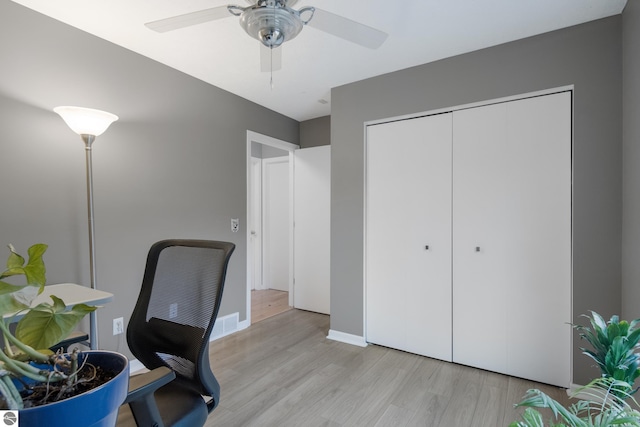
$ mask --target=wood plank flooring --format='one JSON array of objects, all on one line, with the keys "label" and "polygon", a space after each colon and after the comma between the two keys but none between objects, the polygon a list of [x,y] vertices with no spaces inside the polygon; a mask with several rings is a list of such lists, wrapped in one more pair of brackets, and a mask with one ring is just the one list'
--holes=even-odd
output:
[{"label": "wood plank flooring", "polygon": [[288,292],[270,289],[264,290],[255,290],[251,291],[251,322],[256,323],[270,317],[291,309],[288,300]]},{"label": "wood plank flooring", "polygon": [[213,342],[210,347],[211,366],[221,385],[221,402],[208,419],[206,426],[305,426],[407,426],[462,427],[505,426],[519,418],[522,410],[513,408],[529,388],[540,388],[558,400],[567,402],[565,390],[545,385],[423,357],[374,345],[362,348],[326,339],[329,327],[329,316],[292,309],[257,323],[245,330]]}]

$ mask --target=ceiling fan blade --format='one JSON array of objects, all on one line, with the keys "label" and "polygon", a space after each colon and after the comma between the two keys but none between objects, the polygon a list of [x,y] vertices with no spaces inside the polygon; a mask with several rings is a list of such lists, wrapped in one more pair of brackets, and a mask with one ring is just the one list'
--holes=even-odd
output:
[{"label": "ceiling fan blade", "polygon": [[388,36],[386,33],[376,29],[341,16],[320,9],[316,8],[312,18],[307,25],[315,28],[341,38],[371,49],[376,49],[382,45]]},{"label": "ceiling fan blade", "polygon": [[260,43],[260,56],[261,72],[279,71],[282,67],[282,51],[281,47],[270,48]]},{"label": "ceiling fan blade", "polygon": [[145,26],[154,31],[161,33],[187,27],[232,16],[228,10],[227,6],[221,6],[184,14],[146,23]]}]

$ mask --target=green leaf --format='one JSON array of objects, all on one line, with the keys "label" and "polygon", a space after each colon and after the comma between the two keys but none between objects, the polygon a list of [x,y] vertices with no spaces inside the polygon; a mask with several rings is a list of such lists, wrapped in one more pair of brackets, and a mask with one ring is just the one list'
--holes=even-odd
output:
[{"label": "green leaf", "polygon": [[46,282],[46,270],[44,262],[42,258],[48,247],[46,244],[36,244],[31,246],[28,250],[29,259],[25,266],[25,259],[20,255],[16,253],[12,245],[9,244],[10,254],[7,260],[7,269],[0,274],[0,279],[12,276],[21,275],[25,276],[27,284],[43,287]]},{"label": "green leaf", "polygon": [[43,303],[31,309],[18,323],[15,333],[16,338],[28,345],[36,349],[46,349],[58,343],[69,335],[81,320],[89,313],[96,310],[98,308],[84,304],[78,304],[74,306],[69,310],[65,310],[65,305],[62,300],[52,295],[53,304]]},{"label": "green leaf", "polygon": [[532,427],[544,427],[544,421],[541,414],[536,410],[532,408],[527,408],[524,413],[522,417],[527,426]]},{"label": "green leaf", "polygon": [[15,285],[2,281],[0,281],[0,295],[10,294],[14,292],[20,291],[23,287],[24,286]]},{"label": "green leaf", "polygon": [[15,250],[12,245],[9,245],[10,252],[11,252],[7,260],[6,267],[7,265],[7,270],[18,269],[23,267],[25,262],[25,259],[20,255],[15,252]]},{"label": "green leaf", "polygon": [[28,306],[17,301],[12,294],[4,294],[0,296],[0,316],[4,316],[6,314],[11,314],[28,308]]},{"label": "green leaf", "polygon": [[612,340],[622,335],[621,330],[621,329],[617,323],[610,323],[607,328],[607,336],[608,336],[610,340]]},{"label": "green leaf", "polygon": [[46,283],[46,270],[44,262],[42,258],[48,247],[46,244],[34,244],[28,250],[29,260],[24,268],[28,285],[36,285],[43,287]]},{"label": "green leaf", "polygon": [[594,330],[598,330],[602,331],[606,330],[607,326],[606,323],[602,317],[597,313],[593,311],[590,313],[592,313],[591,322],[594,328]]},{"label": "green leaf", "polygon": [[621,320],[618,325],[620,330],[620,335],[625,336],[627,336],[629,333],[630,327],[629,323],[625,320]]},{"label": "green leaf", "polygon": [[635,329],[627,336],[628,342],[630,347],[635,347],[638,343],[640,340],[640,329]]}]

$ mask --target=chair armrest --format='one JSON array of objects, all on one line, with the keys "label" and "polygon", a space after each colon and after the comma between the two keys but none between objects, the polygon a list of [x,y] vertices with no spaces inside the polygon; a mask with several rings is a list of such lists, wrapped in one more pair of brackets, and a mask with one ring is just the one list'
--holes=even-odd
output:
[{"label": "chair armrest", "polygon": [[154,392],[164,385],[172,381],[176,377],[175,372],[166,367],[160,367],[148,372],[130,377],[128,394],[124,404],[128,404],[137,426],[151,426],[164,427],[154,396]]},{"label": "chair armrest", "polygon": [[129,403],[140,399],[155,392],[159,388],[175,379],[176,376],[174,371],[166,367],[160,367],[142,374],[131,376],[129,382],[129,388],[127,397],[124,403]]}]

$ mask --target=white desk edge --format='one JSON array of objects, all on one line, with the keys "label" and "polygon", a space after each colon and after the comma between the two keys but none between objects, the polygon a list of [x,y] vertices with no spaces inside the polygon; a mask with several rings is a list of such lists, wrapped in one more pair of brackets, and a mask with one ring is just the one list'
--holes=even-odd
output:
[{"label": "white desk edge", "polygon": [[[113,294],[104,291],[93,289],[89,287],[71,283],[63,283],[59,284],[46,285],[42,293],[33,300],[32,307],[44,302],[52,303],[50,296],[53,295],[63,300],[66,306],[69,307],[82,303],[89,305],[100,305],[109,302],[113,299]],[[10,313],[3,316],[4,320],[10,318],[14,315]],[[18,321],[23,315],[13,317],[12,321]]]},{"label": "white desk edge", "polygon": [[45,286],[44,291],[34,299],[33,306],[43,302],[52,302],[50,296],[53,295],[63,300],[67,307],[82,303],[90,305],[100,305],[112,301],[113,297],[111,293],[72,283],[62,283],[60,284],[54,284]]}]

